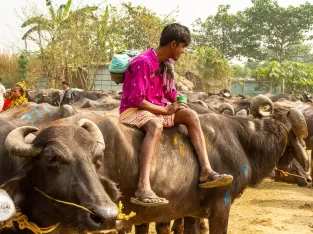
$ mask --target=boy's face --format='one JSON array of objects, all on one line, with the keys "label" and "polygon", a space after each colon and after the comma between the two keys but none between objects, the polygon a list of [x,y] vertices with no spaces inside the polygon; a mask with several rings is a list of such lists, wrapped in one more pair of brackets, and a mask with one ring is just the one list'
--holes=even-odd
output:
[{"label": "boy's face", "polygon": [[186,46],[185,43],[182,42],[178,44],[176,43],[178,42],[175,41],[171,42],[172,55],[171,58],[175,61],[177,61],[181,55],[183,52],[184,54],[185,46]]}]

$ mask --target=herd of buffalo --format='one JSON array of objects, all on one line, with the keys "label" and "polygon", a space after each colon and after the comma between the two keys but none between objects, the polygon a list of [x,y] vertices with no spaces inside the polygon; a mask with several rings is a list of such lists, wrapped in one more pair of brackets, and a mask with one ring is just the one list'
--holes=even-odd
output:
[{"label": "herd of buffalo", "polygon": [[[228,186],[204,190],[198,188],[199,166],[185,126],[180,125],[164,130],[152,168],[150,178],[153,191],[169,200],[169,204],[158,207],[144,207],[131,204],[130,198],[136,190],[138,181],[138,160],[140,148],[144,135],[142,131],[121,124],[118,119],[121,92],[108,92],[73,90],[76,99],[73,105],[58,106],[62,90],[52,89],[27,90],[28,103],[0,113],[0,186],[7,191],[20,211],[41,228],[61,223],[52,233],[59,234],[92,232],[99,230],[107,230],[113,233],[129,233],[133,224],[137,234],[148,234],[149,222],[155,222],[157,234],[168,234],[172,231],[176,234],[197,234],[208,228],[211,234],[226,234],[231,204],[235,199],[240,197],[246,187],[258,185],[266,176],[307,187],[311,187],[312,179],[311,157],[307,153],[313,146],[313,106],[312,97],[307,93],[296,95],[279,94],[273,95],[267,94],[249,98],[242,96],[234,96],[225,90],[215,94],[200,92],[181,91],[180,94],[188,98],[188,106],[198,114],[205,137],[210,161],[213,169],[219,172],[233,175],[234,181]],[[136,216],[128,220],[117,220],[119,200],[124,204],[124,213],[136,212]],[[80,205],[88,209],[91,213],[79,208],[59,203],[44,196],[39,190],[56,199]],[[31,233],[27,230],[19,230],[17,225],[14,229],[1,229],[0,234],[19,233]],[[275,168],[297,175],[284,177]],[[169,221],[175,220],[171,231]],[[204,219],[208,219],[209,227],[204,224]]]}]

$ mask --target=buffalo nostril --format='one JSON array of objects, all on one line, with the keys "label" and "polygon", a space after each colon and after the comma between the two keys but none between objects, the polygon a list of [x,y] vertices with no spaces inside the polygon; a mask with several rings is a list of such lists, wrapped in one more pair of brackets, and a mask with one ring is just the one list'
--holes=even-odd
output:
[{"label": "buffalo nostril", "polygon": [[95,223],[99,224],[102,224],[103,223],[103,219],[101,217],[91,214],[90,215],[91,221],[92,219]]},{"label": "buffalo nostril", "polygon": [[118,215],[118,211],[117,207],[108,207],[102,208],[100,207],[91,211],[93,211],[93,214],[90,214],[90,219],[95,223],[99,225],[108,223],[113,222],[115,223],[116,220]]}]

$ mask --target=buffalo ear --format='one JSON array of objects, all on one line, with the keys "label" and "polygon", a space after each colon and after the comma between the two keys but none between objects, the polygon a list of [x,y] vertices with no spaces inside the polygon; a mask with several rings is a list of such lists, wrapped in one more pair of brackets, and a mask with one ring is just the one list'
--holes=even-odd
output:
[{"label": "buffalo ear", "polygon": [[120,198],[121,197],[121,193],[119,189],[117,188],[117,184],[114,182],[99,174],[98,175],[98,176],[102,185],[104,188],[104,189],[109,196],[113,202],[117,202]]}]

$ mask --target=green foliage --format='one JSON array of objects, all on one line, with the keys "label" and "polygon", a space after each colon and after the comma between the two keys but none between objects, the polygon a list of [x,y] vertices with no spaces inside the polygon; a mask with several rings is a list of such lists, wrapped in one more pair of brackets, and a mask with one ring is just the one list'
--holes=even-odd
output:
[{"label": "green foliage", "polygon": [[122,30],[124,41],[127,49],[138,49],[142,51],[147,49],[147,47],[157,47],[159,44],[159,40],[162,29],[166,24],[172,21],[171,16],[169,15],[162,19],[156,13],[145,7],[139,5],[135,7],[130,2],[122,4],[124,13],[124,17],[122,19],[123,23]]},{"label": "green foliage", "polygon": [[311,29],[313,24],[313,5],[307,2],[299,6],[290,6],[286,8],[279,6],[277,0],[252,0],[253,6],[244,10],[243,12],[238,12],[238,17],[242,29],[241,36],[241,54],[245,56],[259,60],[269,59],[268,60],[274,59],[280,62],[282,62],[288,58],[288,50],[308,39],[308,33]]},{"label": "green foliage", "polygon": [[277,61],[272,61],[263,66],[258,67],[254,72],[254,74],[258,81],[259,87],[259,88],[269,92],[272,93],[273,91],[277,91],[278,87],[278,86],[281,82],[281,80],[283,77],[283,73],[282,69],[280,65]]},{"label": "green foliage", "polygon": [[251,74],[251,70],[248,67],[239,65],[234,65],[232,66],[233,72],[233,73],[232,77],[237,78],[250,78]]},{"label": "green foliage", "polygon": [[311,85],[312,87],[313,83],[313,66],[305,63],[291,62],[287,62],[283,64],[284,69],[284,73],[286,80],[286,89],[287,93],[295,93],[301,91],[309,90],[312,91]]},{"label": "green foliage", "polygon": [[204,22],[199,19],[194,23],[194,35],[195,45],[204,46],[204,45],[212,47],[222,52],[223,56],[227,58],[231,58],[238,55],[238,36],[239,28],[238,19],[236,15],[229,13],[230,5],[220,5],[218,8],[218,13],[214,16],[209,16]]},{"label": "green foliage", "polygon": [[280,64],[276,61],[272,61],[263,66],[258,67],[254,72],[259,82],[259,88],[265,91],[269,91],[271,93],[279,90],[279,86],[284,78],[286,85],[286,93],[294,93],[302,91],[312,90],[311,85],[312,87],[313,81],[313,65],[304,63],[294,62],[287,62]]},{"label": "green foliage", "polygon": [[213,48],[206,46],[198,46],[195,52],[198,59],[198,68],[199,74],[203,81],[208,91],[214,89],[214,87],[227,88],[229,84],[230,78],[231,72],[232,74],[232,69],[227,60],[223,59],[223,56],[221,52]]},{"label": "green foliage", "polygon": [[252,71],[254,70],[262,64],[260,62],[249,59],[248,60],[245,64],[245,67],[251,70],[252,75],[253,73]]},{"label": "green foliage", "polygon": [[59,84],[61,80],[66,79],[72,82],[81,83],[80,87],[86,90],[92,89],[99,67],[109,62],[114,53],[127,49],[137,49],[143,51],[149,46],[157,47],[159,41],[160,33],[165,23],[172,21],[171,14],[167,15],[165,18],[161,18],[149,9],[139,6],[135,7],[128,3],[124,3],[121,9],[108,4],[102,12],[97,6],[85,6],[79,9],[71,10],[71,5],[72,1],[68,0],[66,5],[61,5],[53,8],[51,0],[47,0],[46,4],[49,11],[49,15],[45,16],[40,13],[26,20],[21,27],[26,28],[30,28],[22,38],[26,40],[29,39],[34,41],[39,46],[39,57],[42,62],[44,70],[44,76],[49,79],[49,83],[52,87]]},{"label": "green foliage", "polygon": [[[272,92],[284,87],[284,80],[286,84],[286,90],[292,92],[311,84],[311,66],[301,62],[313,63],[312,46],[304,43],[310,36],[310,30],[313,24],[313,5],[309,3],[302,4],[296,7],[292,6],[285,8],[279,6],[276,0],[252,0],[252,6],[236,14],[230,14],[230,5],[222,5],[218,7],[218,12],[214,15],[209,16],[203,21],[199,19],[194,23],[193,41],[189,51],[184,54],[176,65],[176,71],[182,75],[190,71],[202,80],[207,90],[212,90],[212,87],[228,88],[230,76],[237,77],[256,77],[263,89]],[[32,40],[38,45],[39,49],[37,53],[44,71],[42,75],[49,79],[50,84],[55,85],[65,78],[71,81],[80,82],[83,89],[87,90],[92,89],[98,68],[109,62],[113,54],[128,49],[135,49],[142,51],[149,47],[158,47],[161,29],[167,24],[176,20],[173,16],[178,10],[171,12],[166,16],[160,16],[151,10],[141,6],[133,6],[130,1],[123,3],[120,8],[109,4],[103,9],[87,5],[77,9],[72,9],[72,0],[67,0],[66,4],[53,7],[52,0],[45,0],[49,15],[43,15],[39,12],[25,20],[22,26],[26,31],[22,40]],[[30,76],[27,60],[30,57],[20,57],[19,76],[24,77]],[[250,58],[244,67],[235,65],[231,67],[227,60],[236,56],[245,56]]]},{"label": "green foliage", "polygon": [[17,64],[18,62],[18,67],[19,77],[21,80],[25,80],[28,79],[28,61],[29,63],[28,58],[29,54],[25,51],[23,51],[18,57]]}]

